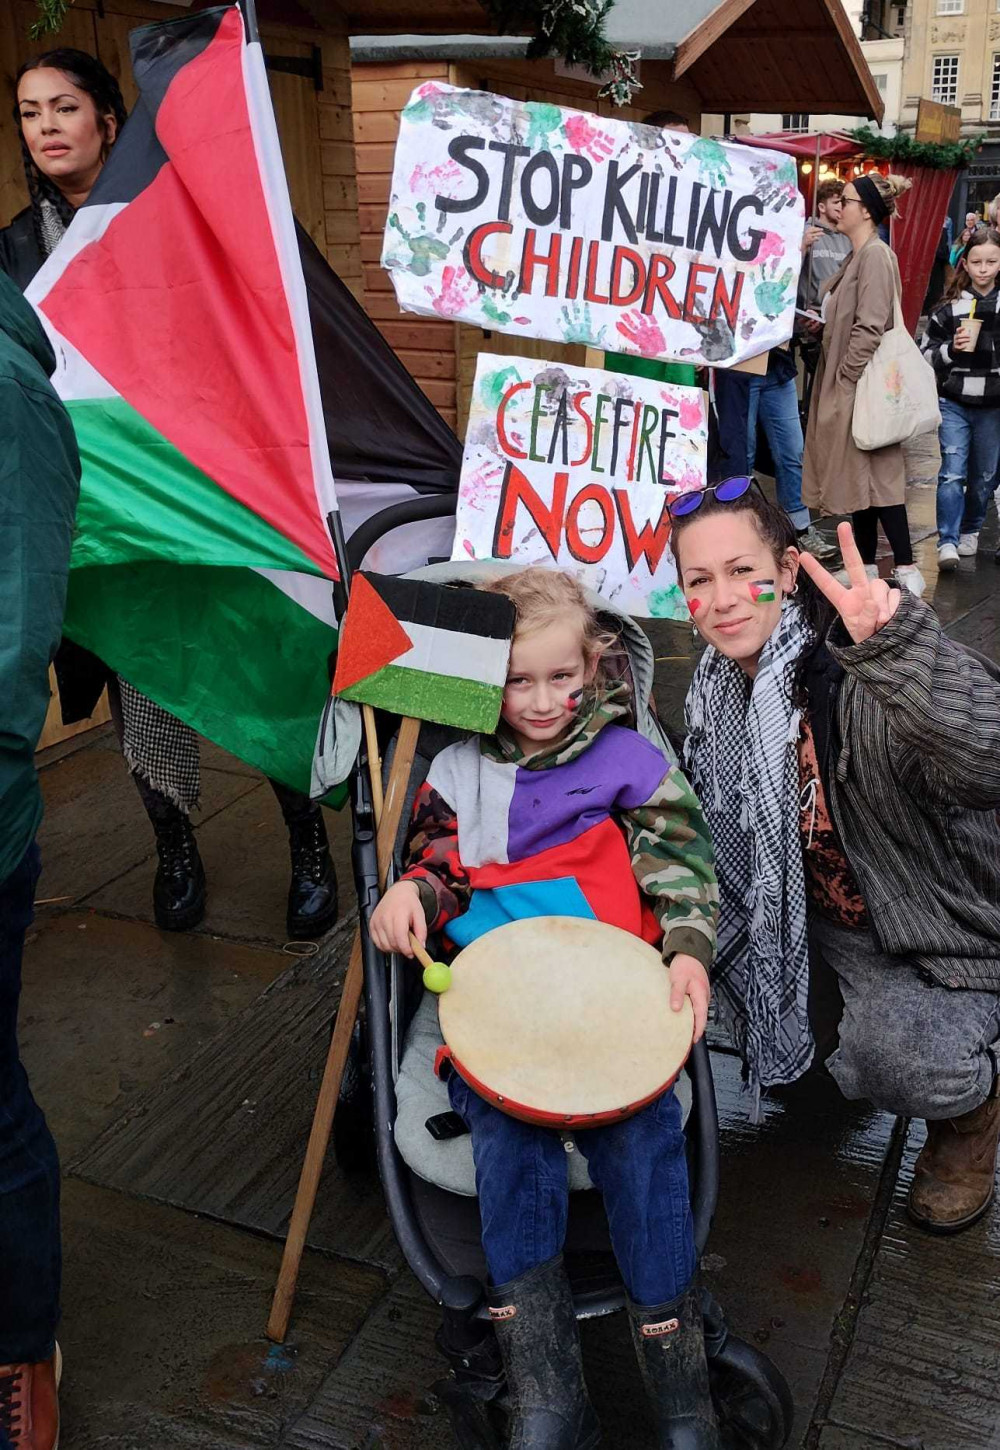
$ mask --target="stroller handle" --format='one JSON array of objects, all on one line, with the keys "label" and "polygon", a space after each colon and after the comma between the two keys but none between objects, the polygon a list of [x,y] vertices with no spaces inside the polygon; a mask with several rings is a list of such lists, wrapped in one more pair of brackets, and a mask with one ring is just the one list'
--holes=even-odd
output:
[{"label": "stroller handle", "polygon": [[414,522],[452,516],[456,511],[457,493],[419,495],[392,505],[365,519],[352,533],[347,544],[347,553],[352,572],[359,569],[367,553],[378,541],[395,528]]}]

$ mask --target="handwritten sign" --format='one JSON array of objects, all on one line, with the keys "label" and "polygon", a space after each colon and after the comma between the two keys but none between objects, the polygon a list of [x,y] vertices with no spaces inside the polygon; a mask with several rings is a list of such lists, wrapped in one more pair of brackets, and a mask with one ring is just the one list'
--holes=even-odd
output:
[{"label": "handwritten sign", "polygon": [[459,560],[497,558],[571,569],[588,585],[634,615],[688,619],[688,609],[679,589],[669,543],[668,493],[704,487],[707,461],[707,416],[702,390],[580,367],[576,368],[525,358],[479,354],[460,483],[453,557]]},{"label": "handwritten sign", "polygon": [[514,334],[637,354],[729,366],[786,341],[792,334],[804,215],[793,159],[788,156],[557,107],[427,82],[416,88],[402,113],[382,257],[402,309]]}]

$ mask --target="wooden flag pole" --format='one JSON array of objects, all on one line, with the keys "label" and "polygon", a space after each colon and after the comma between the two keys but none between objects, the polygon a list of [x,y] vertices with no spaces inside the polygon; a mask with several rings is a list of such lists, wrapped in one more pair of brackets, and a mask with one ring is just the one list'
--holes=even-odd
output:
[{"label": "wooden flag pole", "polygon": [[[315,1109],[266,1331],[268,1337],[281,1344],[287,1333],[302,1256],[318,1190],[363,987],[363,960],[360,927],[356,933]],[[393,851],[420,729],[420,720],[407,717],[402,720],[390,777],[383,802],[377,740],[371,706],[363,707],[377,829],[377,856],[379,887],[383,890]]]}]

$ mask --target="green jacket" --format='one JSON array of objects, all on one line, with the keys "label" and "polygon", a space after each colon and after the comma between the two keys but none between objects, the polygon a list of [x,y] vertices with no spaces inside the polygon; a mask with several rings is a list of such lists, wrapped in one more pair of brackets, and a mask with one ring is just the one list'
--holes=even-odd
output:
[{"label": "green jacket", "polygon": [[55,357],[39,320],[14,283],[0,274],[0,883],[18,866],[37,830],[43,809],[33,755],[49,704],[48,668],[58,644],[65,601],[74,516],[79,489],[80,465],[74,431],[69,416],[48,380],[55,368]]}]

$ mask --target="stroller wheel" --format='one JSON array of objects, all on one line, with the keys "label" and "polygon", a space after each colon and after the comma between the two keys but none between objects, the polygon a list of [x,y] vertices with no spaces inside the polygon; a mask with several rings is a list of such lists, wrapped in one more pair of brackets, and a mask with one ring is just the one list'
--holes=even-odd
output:
[{"label": "stroller wheel", "polygon": [[373,1103],[367,1035],[363,1018],[358,1019],[351,1038],[333,1125],[333,1145],[336,1162],[347,1173],[375,1173],[376,1167]]},{"label": "stroller wheel", "polygon": [[727,1450],[781,1450],[791,1433],[794,1408],[788,1385],[768,1356],[730,1334],[709,1360],[709,1371],[713,1398],[720,1425],[722,1441]]}]

